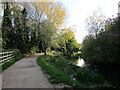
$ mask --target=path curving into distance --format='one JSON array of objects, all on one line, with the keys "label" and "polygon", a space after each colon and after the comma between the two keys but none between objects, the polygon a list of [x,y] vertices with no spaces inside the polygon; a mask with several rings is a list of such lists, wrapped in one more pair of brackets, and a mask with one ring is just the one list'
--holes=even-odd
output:
[{"label": "path curving into distance", "polygon": [[17,62],[2,73],[2,88],[53,88],[51,84],[49,82],[47,78],[43,73],[40,67],[37,65],[36,60],[38,57],[38,55],[33,55],[35,56],[28,57],[21,60]]}]

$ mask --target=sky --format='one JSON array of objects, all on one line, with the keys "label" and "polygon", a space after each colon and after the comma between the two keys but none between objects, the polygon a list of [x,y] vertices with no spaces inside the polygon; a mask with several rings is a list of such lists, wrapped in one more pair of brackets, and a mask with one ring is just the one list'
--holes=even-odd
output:
[{"label": "sky", "polygon": [[85,28],[86,24],[85,23],[86,18],[88,18],[91,14],[91,12],[97,10],[95,9],[100,8],[105,16],[108,18],[115,16],[117,16],[118,10],[118,3],[120,0],[63,0],[62,2],[64,6],[67,13],[67,15],[66,19],[65,24],[67,27],[72,27],[73,25],[75,30],[76,30],[75,34],[75,38],[76,38],[78,43],[82,43],[82,42],[84,38],[88,33],[86,29]]}]

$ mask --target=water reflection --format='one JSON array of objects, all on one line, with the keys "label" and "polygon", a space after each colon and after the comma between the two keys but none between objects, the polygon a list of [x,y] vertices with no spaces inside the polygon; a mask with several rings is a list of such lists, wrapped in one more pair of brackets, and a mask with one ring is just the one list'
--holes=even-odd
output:
[{"label": "water reflection", "polygon": [[77,62],[77,66],[84,67],[85,65],[85,63],[83,59],[81,58],[79,58]]}]

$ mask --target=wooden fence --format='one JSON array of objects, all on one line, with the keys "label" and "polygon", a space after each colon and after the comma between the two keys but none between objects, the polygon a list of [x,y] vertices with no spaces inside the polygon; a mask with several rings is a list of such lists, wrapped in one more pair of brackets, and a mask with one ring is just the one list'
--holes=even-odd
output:
[{"label": "wooden fence", "polygon": [[10,51],[8,52],[0,52],[0,65],[4,64],[4,63],[9,61],[13,59],[14,57],[14,53],[13,55],[14,51]]}]

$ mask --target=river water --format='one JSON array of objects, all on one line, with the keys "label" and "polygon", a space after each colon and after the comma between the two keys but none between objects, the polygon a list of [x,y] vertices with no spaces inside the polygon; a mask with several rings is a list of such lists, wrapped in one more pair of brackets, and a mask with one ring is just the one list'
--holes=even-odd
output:
[{"label": "river water", "polygon": [[79,58],[77,62],[77,66],[84,67],[85,65],[85,61],[81,58]]}]

